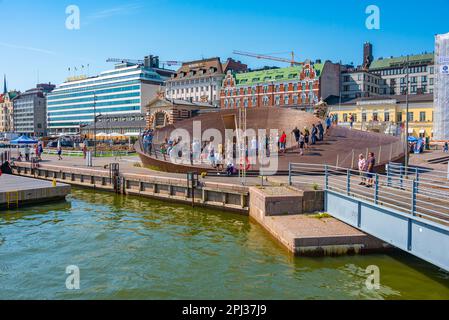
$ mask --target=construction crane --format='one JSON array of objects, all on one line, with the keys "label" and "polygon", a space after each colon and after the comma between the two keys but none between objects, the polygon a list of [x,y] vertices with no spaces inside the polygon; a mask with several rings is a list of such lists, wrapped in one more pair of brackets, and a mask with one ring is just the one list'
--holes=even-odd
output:
[{"label": "construction crane", "polygon": [[304,65],[304,62],[299,62],[295,61],[295,56],[294,52],[291,52],[291,60],[283,58],[266,55],[261,54],[257,54],[249,52],[240,51],[234,50],[233,53],[239,55],[253,57],[259,59],[270,60],[289,63],[293,66]]}]

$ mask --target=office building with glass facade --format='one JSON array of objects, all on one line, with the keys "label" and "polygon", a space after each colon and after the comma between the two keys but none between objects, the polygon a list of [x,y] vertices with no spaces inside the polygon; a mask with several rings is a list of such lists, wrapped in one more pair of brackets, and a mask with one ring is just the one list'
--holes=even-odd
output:
[{"label": "office building with glass facade", "polygon": [[164,81],[170,77],[173,71],[159,68],[156,64],[136,64],[125,62],[116,65],[115,69],[103,72],[98,76],[81,79],[70,79],[57,87],[47,98],[47,111],[48,133],[52,135],[59,134],[75,134],[80,132],[80,128],[93,123],[95,118],[103,116],[118,116],[138,114],[143,114],[145,106],[157,93],[164,84]]}]

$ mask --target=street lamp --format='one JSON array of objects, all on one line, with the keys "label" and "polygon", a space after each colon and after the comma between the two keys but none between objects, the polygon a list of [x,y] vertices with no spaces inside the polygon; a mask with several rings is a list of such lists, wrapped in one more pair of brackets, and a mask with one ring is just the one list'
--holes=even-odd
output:
[{"label": "street lamp", "polygon": [[97,120],[96,111],[96,92],[94,92],[94,105],[93,103],[94,109],[94,156],[95,158],[97,154],[96,151],[96,147],[97,143],[96,138],[96,124]]},{"label": "street lamp", "polygon": [[405,139],[405,164],[406,170],[407,170],[409,163],[409,149],[408,145],[409,129],[409,57],[407,54],[406,64],[405,68],[406,68],[406,115]]}]

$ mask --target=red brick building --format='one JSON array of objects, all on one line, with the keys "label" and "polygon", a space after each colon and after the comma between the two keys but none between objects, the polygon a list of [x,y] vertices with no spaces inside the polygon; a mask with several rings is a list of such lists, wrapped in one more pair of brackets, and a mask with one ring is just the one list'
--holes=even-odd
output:
[{"label": "red brick building", "polygon": [[338,97],[339,93],[340,78],[339,73],[340,69],[338,64],[334,64],[328,61],[324,64],[317,60],[317,63],[307,62],[302,66],[297,66],[285,68],[270,69],[243,73],[238,73],[228,72],[224,78],[220,94],[220,104],[221,108],[275,106],[298,107],[304,109],[310,108],[317,104],[321,99],[325,99],[333,95]]}]

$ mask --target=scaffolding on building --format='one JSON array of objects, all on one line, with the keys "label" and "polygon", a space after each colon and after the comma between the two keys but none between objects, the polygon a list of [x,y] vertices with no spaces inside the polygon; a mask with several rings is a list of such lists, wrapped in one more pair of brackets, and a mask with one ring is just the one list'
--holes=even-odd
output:
[{"label": "scaffolding on building", "polygon": [[434,140],[439,141],[449,141],[449,60],[449,33],[446,34],[436,35],[435,46],[435,71],[434,102]]}]

